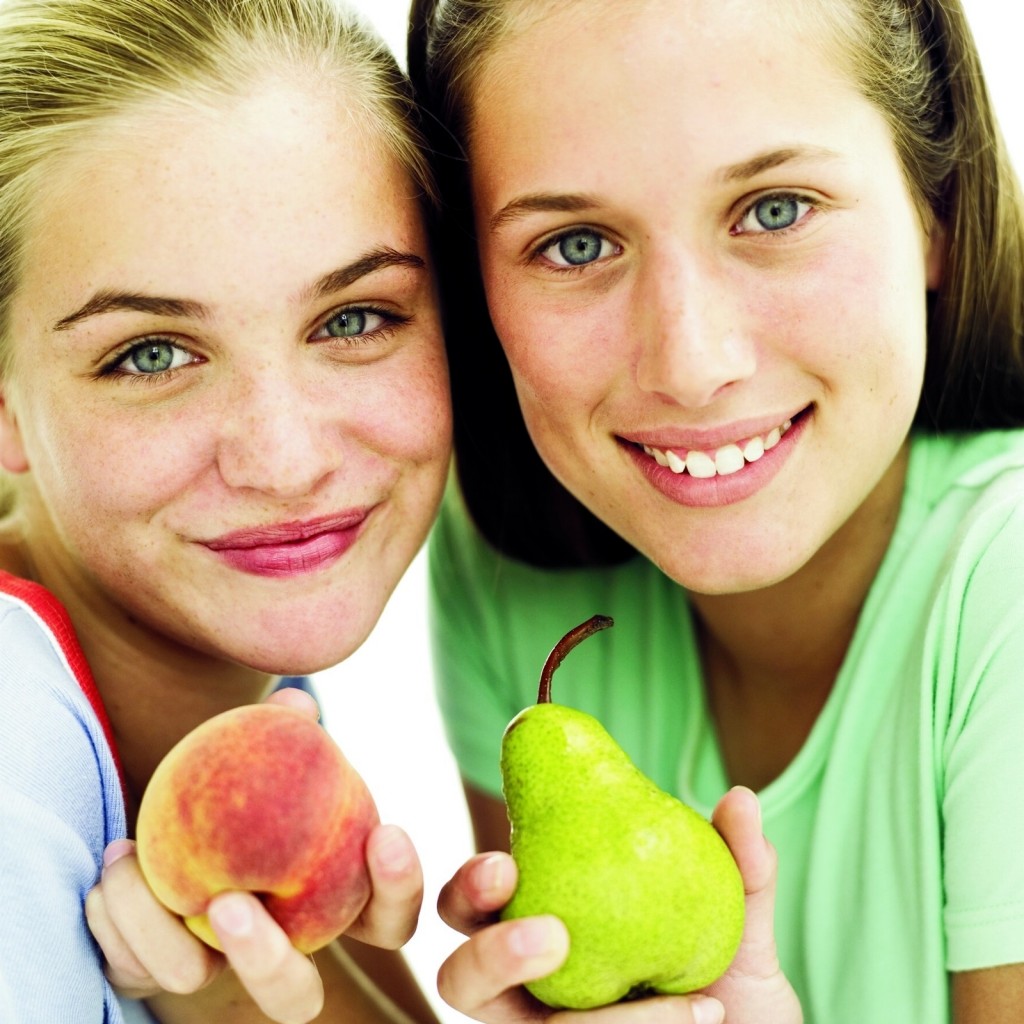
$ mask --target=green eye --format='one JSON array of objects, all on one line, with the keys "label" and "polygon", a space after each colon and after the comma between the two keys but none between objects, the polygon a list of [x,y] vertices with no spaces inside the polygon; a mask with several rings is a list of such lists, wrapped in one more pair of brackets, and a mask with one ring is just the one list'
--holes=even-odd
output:
[{"label": "green eye", "polygon": [[114,368],[124,374],[139,376],[150,376],[176,369],[193,361],[193,356],[186,350],[168,340],[156,339],[146,341],[134,346],[121,358]]},{"label": "green eye", "polygon": [[347,310],[339,313],[330,318],[324,325],[324,331],[329,337],[346,338],[359,336],[367,331],[368,313],[362,310]]},{"label": "green eye", "polygon": [[592,232],[578,232],[561,238],[558,243],[558,253],[566,263],[575,266],[584,265],[595,260],[600,256],[602,245],[601,237]]},{"label": "green eye", "polygon": [[172,365],[174,355],[173,346],[166,343],[157,343],[134,350],[129,357],[131,362],[135,369],[142,373],[153,373],[167,370]]}]

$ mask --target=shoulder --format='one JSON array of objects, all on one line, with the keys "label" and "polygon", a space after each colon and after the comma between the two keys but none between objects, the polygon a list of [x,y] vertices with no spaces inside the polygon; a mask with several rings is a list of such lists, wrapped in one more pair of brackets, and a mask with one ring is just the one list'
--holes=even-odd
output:
[{"label": "shoulder", "polygon": [[1008,507],[1024,499],[1024,429],[916,437],[913,443],[912,468],[908,484],[909,497],[933,511],[952,505],[964,514],[1001,505]]},{"label": "shoulder", "polygon": [[1024,573],[1024,430],[915,438],[902,515],[895,543],[916,566],[919,582],[929,577],[952,598],[960,597],[993,583],[1006,602],[1024,603],[1024,587],[1009,578],[1012,572]]},{"label": "shoulder", "polygon": [[[486,599],[489,604],[508,612],[525,603],[531,607],[531,618],[545,607],[558,608],[583,602],[585,612],[597,599],[606,598],[613,593],[642,591],[654,581],[660,588],[665,578],[649,561],[639,556],[617,565],[588,568],[546,568],[534,566],[503,553],[492,546],[474,524],[454,480],[447,489],[440,513],[430,537],[429,556],[431,583],[435,593],[440,589],[450,598]],[[595,612],[588,611],[583,618]]]},{"label": "shoulder", "polygon": [[41,589],[14,584],[9,577],[0,580],[0,882],[5,895],[5,913],[0,916],[0,947],[5,957],[0,969],[0,1007],[4,990],[20,1012],[41,1020],[120,1020],[85,921],[82,900],[98,878],[103,848],[113,838],[126,835],[124,805],[116,767],[97,714],[79,684],[73,664],[81,652],[62,631],[61,615],[49,622],[53,598]]},{"label": "shoulder", "polygon": [[100,716],[83,687],[77,671],[88,671],[74,636],[63,633],[67,617],[51,617],[53,598],[40,588],[14,586],[8,576],[0,579],[0,735],[0,786],[8,803],[17,800],[22,812],[68,825],[91,847],[101,850],[111,830],[119,830],[124,811],[116,763]]},{"label": "shoulder", "polygon": [[[503,692],[516,691],[502,712],[535,700],[539,672],[550,649],[567,631],[598,614],[614,619],[614,628],[580,646],[559,670],[559,691],[589,710],[603,699],[602,679],[612,686],[617,669],[632,675],[641,660],[650,671],[663,664],[678,667],[690,642],[687,595],[655,566],[640,555],[619,565],[591,568],[545,569],[527,565],[495,550],[475,528],[456,490],[450,487],[431,540],[429,566],[431,624],[436,672],[441,679],[463,672],[466,686],[478,693],[490,685]],[[573,679],[581,680],[577,695]]]}]

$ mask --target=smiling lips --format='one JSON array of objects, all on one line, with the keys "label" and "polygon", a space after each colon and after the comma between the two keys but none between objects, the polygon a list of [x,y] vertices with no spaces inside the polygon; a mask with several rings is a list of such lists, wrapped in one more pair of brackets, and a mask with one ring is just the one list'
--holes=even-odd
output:
[{"label": "smiling lips", "polygon": [[276,524],[272,526],[236,531],[202,543],[235,569],[255,575],[275,577],[303,575],[321,570],[339,559],[354,543],[368,515],[368,510],[352,510],[341,514],[310,521]]},{"label": "smiling lips", "polygon": [[646,444],[642,445],[643,451],[655,459],[660,466],[668,468],[676,475],[686,473],[695,478],[702,479],[731,475],[743,469],[745,465],[758,461],[765,453],[775,447],[792,425],[792,421],[788,419],[763,435],[756,435],[736,443],[727,444],[709,452],[698,449],[684,451],[658,448]]}]

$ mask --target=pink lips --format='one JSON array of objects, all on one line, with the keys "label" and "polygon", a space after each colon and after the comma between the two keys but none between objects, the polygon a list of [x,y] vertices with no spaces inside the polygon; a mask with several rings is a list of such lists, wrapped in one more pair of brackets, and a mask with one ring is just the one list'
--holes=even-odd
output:
[{"label": "pink lips", "polygon": [[354,543],[370,510],[352,510],[341,514],[308,521],[276,524],[270,526],[236,531],[202,543],[235,569],[255,575],[274,577],[296,576],[316,572],[337,561]]},{"label": "pink lips", "polygon": [[766,486],[780,470],[798,443],[809,417],[802,414],[792,419],[792,425],[777,445],[755,462],[745,465],[742,470],[731,475],[700,479],[685,473],[676,475],[669,468],[663,467],[634,444],[625,444],[627,452],[651,484],[666,497],[681,505],[697,508],[709,508],[725,506],[745,500]]}]

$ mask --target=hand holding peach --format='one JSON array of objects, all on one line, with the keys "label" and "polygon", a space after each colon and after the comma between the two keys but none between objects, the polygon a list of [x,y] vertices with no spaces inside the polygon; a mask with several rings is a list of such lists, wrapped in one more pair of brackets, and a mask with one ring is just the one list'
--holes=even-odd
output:
[{"label": "hand holding peach", "polygon": [[210,899],[223,891],[242,890],[256,893],[299,951],[307,953],[323,947],[347,929],[366,905],[372,891],[365,860],[365,842],[379,818],[369,790],[326,731],[308,716],[285,706],[266,704],[239,707],[212,718],[184,737],[157,767],[142,799],[137,826],[138,854],[142,872],[156,896],[172,911],[182,916],[190,930],[214,948],[221,948],[204,914]]}]

